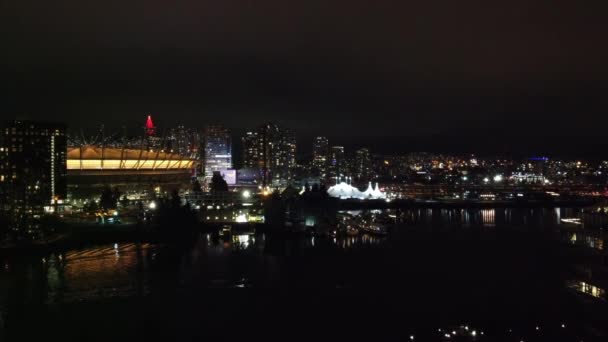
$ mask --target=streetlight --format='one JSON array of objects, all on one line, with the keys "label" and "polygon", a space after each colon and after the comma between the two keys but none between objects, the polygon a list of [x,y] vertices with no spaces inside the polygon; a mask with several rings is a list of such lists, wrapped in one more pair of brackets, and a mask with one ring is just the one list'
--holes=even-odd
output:
[{"label": "streetlight", "polygon": [[150,202],[148,207],[149,207],[150,210],[155,210],[157,206],[155,202],[153,201],[151,202]]},{"label": "streetlight", "polygon": [[247,199],[251,197],[251,194],[249,190],[244,190],[242,194],[243,198]]}]

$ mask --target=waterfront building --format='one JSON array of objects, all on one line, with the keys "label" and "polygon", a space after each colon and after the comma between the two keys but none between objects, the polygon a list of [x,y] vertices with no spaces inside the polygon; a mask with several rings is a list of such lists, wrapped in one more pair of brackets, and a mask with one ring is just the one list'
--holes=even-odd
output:
[{"label": "waterfront building", "polygon": [[344,181],[340,181],[335,185],[330,187],[327,191],[329,196],[341,199],[350,199],[369,200],[373,200],[386,199],[387,197],[385,193],[380,190],[378,183],[377,182],[374,189],[370,181],[367,188],[365,191],[361,191],[356,187],[349,183],[348,178]]}]

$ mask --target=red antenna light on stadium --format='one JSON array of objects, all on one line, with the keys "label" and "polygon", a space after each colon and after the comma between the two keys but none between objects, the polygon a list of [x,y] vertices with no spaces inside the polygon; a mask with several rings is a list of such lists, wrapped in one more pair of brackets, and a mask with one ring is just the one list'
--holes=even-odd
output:
[{"label": "red antenna light on stadium", "polygon": [[150,115],[148,115],[145,127],[146,133],[148,136],[152,136],[155,134],[156,128],[153,123],[152,119]]}]

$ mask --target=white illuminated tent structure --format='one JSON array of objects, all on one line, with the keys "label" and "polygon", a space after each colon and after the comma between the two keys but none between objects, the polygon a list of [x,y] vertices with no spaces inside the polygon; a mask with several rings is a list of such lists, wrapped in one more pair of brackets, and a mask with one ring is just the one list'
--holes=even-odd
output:
[{"label": "white illuminated tent structure", "polygon": [[362,192],[360,190],[348,183],[349,178],[347,176],[345,181],[338,181],[337,184],[331,187],[327,190],[328,194],[332,197],[343,199],[359,199],[363,200],[370,199],[386,199],[386,194],[380,191],[377,182],[375,189],[372,186],[371,182],[369,183],[366,191]]},{"label": "white illuminated tent structure", "polygon": [[368,187],[363,193],[364,198],[369,198],[373,197],[374,193],[374,188],[373,190],[372,184],[373,183],[369,182]]},{"label": "white illuminated tent structure", "polygon": [[372,198],[375,199],[386,199],[386,194],[380,191],[378,183],[376,183],[376,186],[374,190],[373,191]]}]

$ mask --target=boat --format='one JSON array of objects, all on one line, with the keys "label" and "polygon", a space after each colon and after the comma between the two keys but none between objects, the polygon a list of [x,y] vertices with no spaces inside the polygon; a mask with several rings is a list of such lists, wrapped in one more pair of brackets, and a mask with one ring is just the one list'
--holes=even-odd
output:
[{"label": "boat", "polygon": [[560,219],[560,224],[564,226],[566,228],[572,228],[579,229],[584,227],[581,219],[576,217],[574,218],[564,218]]},{"label": "boat", "polygon": [[385,236],[388,235],[388,230],[386,226],[384,225],[371,223],[373,224],[363,225],[360,228],[361,231],[368,234]]}]

